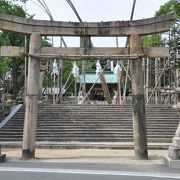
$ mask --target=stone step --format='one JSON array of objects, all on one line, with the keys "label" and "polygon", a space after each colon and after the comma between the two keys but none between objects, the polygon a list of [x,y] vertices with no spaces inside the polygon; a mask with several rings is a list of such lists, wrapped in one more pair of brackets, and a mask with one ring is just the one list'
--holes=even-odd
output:
[{"label": "stone step", "polygon": [[[37,140],[41,142],[45,141],[52,142],[70,142],[74,141],[83,142],[133,142],[133,129],[132,110],[131,106],[114,106],[100,105],[96,106],[72,105],[40,105],[38,111]],[[169,106],[146,106],[147,124],[147,130],[148,142],[167,142],[167,143],[171,142],[179,122],[179,118],[175,111]],[[0,130],[0,141],[22,141],[23,128],[24,118],[24,109],[22,108],[7,125]]]},{"label": "stone step", "polygon": [[[38,115],[41,115],[45,113],[48,115],[52,114],[53,115],[68,115],[66,116],[71,115],[79,115],[77,114],[86,115],[95,115],[93,116],[99,115],[103,116],[104,115],[112,115],[110,116],[114,115],[116,116],[120,115],[124,115],[132,117],[132,112],[121,112],[117,111],[111,112],[113,111],[107,112],[109,111],[103,112],[101,110],[101,114],[100,112],[95,112],[91,111],[90,113],[90,111],[86,112],[74,112],[70,111],[68,112],[64,112],[56,111],[58,112],[52,111],[45,111],[43,112],[38,112]],[[146,115],[152,117],[150,116],[157,115],[163,115],[161,116],[167,115],[171,117],[171,116],[175,117],[179,117],[177,115],[172,112],[173,113],[157,112],[158,113],[154,112],[148,112],[150,113],[146,113]],[[25,114],[23,113],[21,114],[19,115],[21,116]]]},{"label": "stone step", "polygon": [[[90,121],[79,121],[73,120],[75,121],[53,121],[49,122],[45,121],[38,121],[38,126],[48,125],[52,126],[50,125],[54,125],[58,126],[57,125],[61,126],[66,125],[71,125],[72,123],[73,127],[75,125],[85,125],[83,124],[90,125],[102,125],[102,126],[104,125],[109,126],[113,125],[114,127],[114,125],[125,126],[129,126],[133,124],[133,122],[132,121],[120,122],[116,121],[112,122],[102,121],[94,121],[96,122]],[[168,125],[172,126],[171,125],[175,126],[179,123],[178,119],[177,121],[172,121],[170,122],[166,121],[162,122],[164,121],[150,122],[146,122],[147,126],[152,126],[150,125],[155,126]],[[12,126],[12,124],[15,126],[23,126],[23,123],[19,123],[15,122],[17,123],[10,123],[6,124],[6,127],[11,126]]]},{"label": "stone step", "polygon": [[[106,133],[113,134],[127,134],[127,135],[132,133],[133,131],[133,129],[103,129],[96,129],[91,128],[87,129],[67,129],[69,130],[65,129],[37,129],[37,133],[45,134],[49,133],[50,134],[54,134],[58,133],[61,134],[68,133],[72,133],[76,134],[81,133],[87,134],[86,133],[90,134],[103,133],[108,134]],[[152,135],[157,134],[163,133],[164,134],[174,134],[174,130],[170,129],[167,132],[166,129],[157,131],[157,130],[152,129],[152,130],[147,129],[147,133]],[[22,133],[23,131],[23,129],[19,129],[18,131],[14,129],[13,131],[7,130],[9,131],[1,131],[0,134],[6,134],[4,135]]]},{"label": "stone step", "polygon": [[[119,139],[123,138],[128,139],[133,138],[133,134],[127,136],[126,134],[119,134],[115,135],[105,134],[98,134],[98,136],[97,136],[94,134],[76,134],[76,136],[73,134],[60,134],[63,136],[59,136],[59,134],[49,134],[48,135],[44,134],[37,134],[36,138],[40,140],[41,139],[63,139],[67,138],[67,139],[71,138],[73,142],[73,140],[78,138],[79,139],[85,140],[86,139],[95,139],[93,140],[102,139],[108,139],[112,141],[113,141],[115,137],[115,139]],[[161,135],[149,135],[146,137],[153,139],[153,137],[155,141],[161,139],[168,139],[174,137],[171,135],[163,135],[159,134]],[[14,135],[12,135],[12,138],[16,138],[22,138],[22,134]],[[1,135],[1,142],[3,138],[10,139],[12,139],[10,138],[9,138],[5,135]]]},{"label": "stone step", "polygon": [[[109,122],[107,121],[123,123],[129,122],[133,122],[132,118],[124,117],[119,118],[107,117],[108,118],[102,117],[96,118],[90,117],[92,118],[86,117],[72,117],[72,116],[68,118],[69,117],[55,117],[51,116],[53,117],[47,117],[41,118],[43,117],[38,117],[38,122],[69,122],[73,121],[80,122],[101,122]],[[146,121],[147,123],[152,122],[152,123],[161,122],[165,122],[163,123],[170,122],[175,122],[179,121],[179,119],[174,117],[170,117],[162,118],[164,117],[155,118],[157,117],[151,118],[153,117],[149,118],[147,116]],[[14,123],[24,123],[24,119],[20,119],[21,118],[15,117],[19,119],[18,120],[15,120]],[[12,119],[11,123],[13,121]]]},{"label": "stone step", "polygon": [[[44,125],[38,125],[38,129],[69,129],[100,129],[108,129],[110,128],[115,129],[119,128],[120,129],[132,129],[133,126],[131,124],[129,125],[118,125],[114,124],[112,125],[106,124],[100,125],[88,124],[75,124],[77,125],[69,124],[62,124],[64,125],[59,124],[55,125],[56,124],[50,125],[46,124]],[[168,124],[164,125],[147,125],[147,129],[154,129],[158,131],[159,130],[162,128],[163,129],[169,130],[172,129],[176,129],[178,125],[178,123],[170,126]],[[0,131],[2,131],[6,129],[10,130],[11,129],[15,129],[13,130],[19,129],[17,128],[23,129],[23,125],[16,127],[13,126],[13,127],[9,125],[10,126],[5,127]],[[87,127],[84,127],[85,126]]]},{"label": "stone step", "polygon": [[[38,138],[37,136],[36,140],[40,142],[40,141],[44,142],[42,141],[59,142],[91,142],[133,142],[133,138],[131,137],[106,137],[106,138],[104,137],[100,138],[102,137],[94,138],[90,137],[86,138],[82,137],[60,137],[62,138],[56,137],[43,137],[45,136]],[[172,141],[173,140],[168,137],[155,138],[148,137],[148,142],[152,142],[157,143],[155,142],[167,143],[171,143]],[[22,136],[18,136],[20,137],[14,137],[10,138],[10,139],[6,137],[2,137],[1,140],[2,141],[14,141],[14,142],[18,141],[22,141]]]}]

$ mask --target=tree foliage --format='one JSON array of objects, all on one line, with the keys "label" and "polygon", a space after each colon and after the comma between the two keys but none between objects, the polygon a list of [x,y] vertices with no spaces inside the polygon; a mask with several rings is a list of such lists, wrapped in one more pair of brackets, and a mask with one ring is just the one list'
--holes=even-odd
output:
[{"label": "tree foliage", "polygon": [[[21,90],[24,85],[24,77],[25,59],[24,57],[18,58],[2,58],[1,56],[0,61],[0,79],[4,81],[5,85],[6,85],[5,75],[7,71],[11,70],[11,77],[12,77],[11,81],[12,86],[10,87],[6,93],[8,93],[12,94],[16,96],[19,91]],[[11,46],[28,47],[29,45],[29,36],[26,36],[26,41],[24,35],[18,33],[8,32],[4,32],[0,31],[0,46]],[[21,17],[29,19],[33,18],[34,17],[30,15],[23,9],[24,8],[13,1],[4,0],[0,0],[0,13],[4,13],[7,14]],[[44,37],[42,41],[44,47],[45,46],[51,46],[47,37]],[[26,0],[21,0],[21,2],[26,2]]]},{"label": "tree foliage", "polygon": [[176,20],[172,25],[169,36],[169,40],[168,38],[167,43],[169,45],[170,49],[170,57],[171,63],[175,68],[179,68],[180,66],[179,59],[180,61],[179,55],[180,57],[180,2],[179,2],[175,0],[169,0],[168,2],[161,6],[159,10],[157,11],[155,15],[158,16],[167,13],[172,12],[176,12],[176,16],[177,16]]},{"label": "tree foliage", "polygon": [[164,46],[165,44],[165,40],[162,39],[160,35],[161,34],[152,34],[154,35],[149,35],[144,38],[143,41],[143,47],[155,47]]},{"label": "tree foliage", "polygon": [[[6,71],[11,69],[12,85],[12,87],[7,91],[10,91],[6,93],[12,93],[15,95],[18,93],[22,86],[24,81],[23,77],[24,69],[23,71],[24,65],[23,67],[24,62],[24,58],[9,58],[5,57],[7,58],[0,58],[0,78],[4,80],[5,75]],[[17,33],[3,32],[1,30],[0,35],[0,46],[4,46],[8,45],[13,46],[24,46],[25,40],[25,39],[24,35],[21,35]],[[10,1],[4,0],[0,0],[0,13],[4,13],[17,16],[28,18],[30,18],[30,16],[25,12],[21,6],[17,5]]]},{"label": "tree foliage", "polygon": [[177,18],[176,22],[174,23],[173,24],[171,30],[171,39],[163,38],[162,38],[161,34],[158,34],[147,36],[144,38],[143,46],[146,47],[157,46],[161,46],[170,45],[170,46],[174,45],[175,42],[179,41],[180,33],[180,29],[178,23],[180,19],[180,3],[179,3],[175,0],[169,0],[168,2],[161,6],[160,7],[160,8],[157,12],[156,10],[155,16],[158,16],[172,12],[176,12]]},{"label": "tree foliage", "polygon": [[160,7],[160,8],[157,12],[156,10],[155,16],[160,16],[160,15],[172,12],[176,12],[177,19],[180,19],[180,3],[178,1],[174,0],[169,0],[168,2],[161,6]]}]

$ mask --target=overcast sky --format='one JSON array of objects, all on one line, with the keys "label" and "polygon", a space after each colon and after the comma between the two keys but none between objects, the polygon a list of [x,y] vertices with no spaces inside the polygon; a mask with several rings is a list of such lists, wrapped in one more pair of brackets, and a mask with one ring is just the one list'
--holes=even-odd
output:
[{"label": "overcast sky", "polygon": [[[71,0],[76,8],[80,16],[83,21],[108,21],[125,20],[129,20],[132,8],[133,0]],[[76,16],[66,1],[67,0],[45,0],[45,1],[49,8],[54,19],[58,21],[78,21]],[[155,13],[159,8],[159,7],[169,0],[136,0],[136,5],[133,19],[141,19],[151,17],[153,17]],[[27,12],[32,15],[35,14],[35,19],[49,20],[49,18],[45,12],[35,4],[32,2],[37,2],[37,0],[29,0],[26,5]],[[101,46],[105,47],[108,46],[116,46],[114,38],[93,38],[93,42],[94,46]],[[65,38],[68,46],[79,46],[79,38]],[[55,46],[59,45],[59,41],[57,37],[54,41]],[[119,38],[119,42],[120,46],[123,46],[123,41],[125,40]]]}]

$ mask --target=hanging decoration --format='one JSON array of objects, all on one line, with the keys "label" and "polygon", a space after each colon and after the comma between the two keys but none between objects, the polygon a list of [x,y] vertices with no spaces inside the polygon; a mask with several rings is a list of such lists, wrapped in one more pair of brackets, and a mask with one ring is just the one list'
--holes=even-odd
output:
[{"label": "hanging decoration", "polygon": [[74,60],[72,71],[73,76],[77,79],[79,75],[79,69],[75,61]]},{"label": "hanging decoration", "polygon": [[96,75],[98,75],[102,72],[102,68],[99,60],[97,60],[96,65]]},{"label": "hanging decoration", "polygon": [[120,73],[122,69],[121,68],[119,64],[117,63],[115,67],[114,68],[113,73],[118,76],[119,76]]},{"label": "hanging decoration", "polygon": [[114,63],[115,62],[111,61],[111,71],[114,71]]},{"label": "hanging decoration", "polygon": [[52,72],[52,74],[57,75],[59,74],[59,70],[56,60],[56,58],[53,63]]}]

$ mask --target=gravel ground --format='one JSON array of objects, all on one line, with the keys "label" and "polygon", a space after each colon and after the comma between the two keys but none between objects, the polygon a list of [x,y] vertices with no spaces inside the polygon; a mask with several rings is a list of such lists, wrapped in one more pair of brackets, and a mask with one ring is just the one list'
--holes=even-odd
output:
[{"label": "gravel ground", "polygon": [[[36,151],[36,159],[45,159],[66,160],[75,160],[93,162],[102,162],[107,163],[111,162],[116,163],[131,163],[131,164],[135,163],[158,164],[164,164],[165,162],[165,158],[168,154],[168,150],[149,150],[148,152],[149,156],[149,160],[137,160],[134,156],[134,151],[132,150],[120,150],[100,149],[45,149],[37,148]],[[8,160],[9,159],[21,159],[21,148],[2,148],[2,154],[6,154]]]}]

